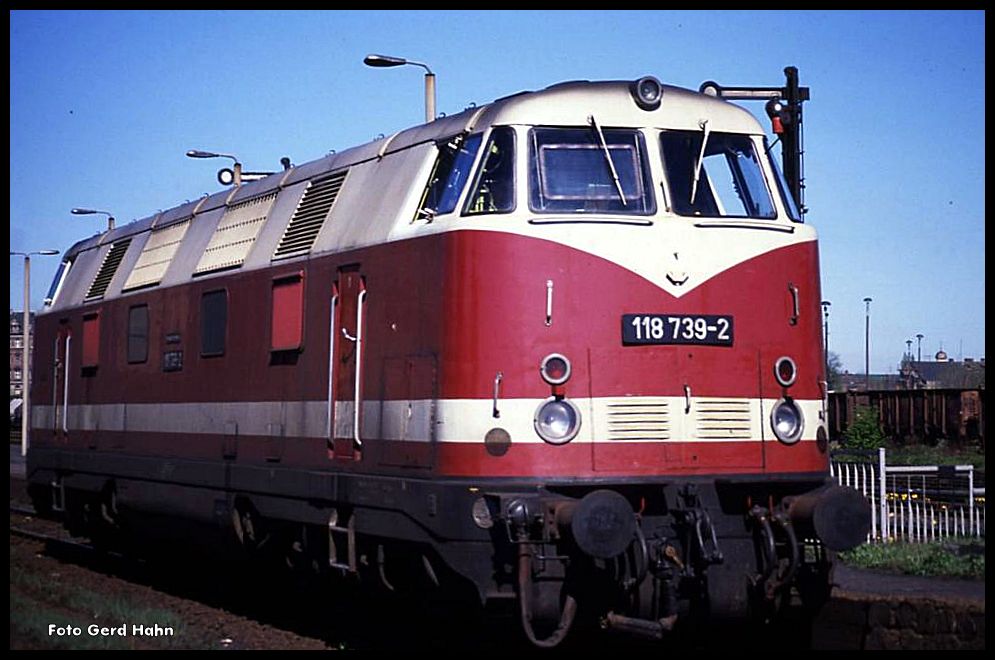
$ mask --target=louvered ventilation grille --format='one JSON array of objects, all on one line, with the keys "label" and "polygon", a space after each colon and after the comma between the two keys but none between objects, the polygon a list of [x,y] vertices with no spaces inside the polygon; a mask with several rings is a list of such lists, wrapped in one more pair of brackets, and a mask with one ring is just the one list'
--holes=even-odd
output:
[{"label": "louvered ventilation grille", "polygon": [[190,223],[190,217],[181,222],[153,231],[147,241],[137,262],[123,288],[124,291],[157,284],[160,282],[179,247],[184,237]]},{"label": "louvered ventilation grille", "polygon": [[128,239],[114,243],[106,255],[96,276],[90,287],[86,297],[86,300],[103,297],[117,270],[132,240]]},{"label": "louvered ventilation grille", "polygon": [[731,439],[749,439],[751,435],[751,424],[750,403],[746,401],[724,400],[713,400],[709,401],[696,401],[695,406],[697,413],[698,439],[705,439],[726,440]]},{"label": "louvered ventilation grille", "polygon": [[663,441],[670,438],[670,425],[668,404],[664,399],[642,398],[636,400],[623,399],[607,402],[607,413],[609,440]]},{"label": "louvered ventilation grille", "polygon": [[343,185],[347,172],[342,172],[320,182],[312,182],[305,192],[273,256],[276,259],[305,254],[309,252]]},{"label": "louvered ventilation grille", "polygon": [[275,193],[229,206],[223,215],[194,272],[195,275],[222,269],[240,266],[244,261],[266,219],[276,197]]}]

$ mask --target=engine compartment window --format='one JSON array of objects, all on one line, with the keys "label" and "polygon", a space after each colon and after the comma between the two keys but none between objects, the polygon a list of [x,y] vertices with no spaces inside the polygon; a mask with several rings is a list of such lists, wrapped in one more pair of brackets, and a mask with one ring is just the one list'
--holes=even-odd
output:
[{"label": "engine compartment window", "polygon": [[484,150],[477,176],[466,206],[464,215],[474,215],[490,213],[503,213],[515,211],[515,132],[509,127],[500,127],[492,130],[487,144]]},{"label": "engine compartment window", "polygon": [[100,333],[100,316],[98,312],[84,315],[82,323],[82,356],[81,361],[82,375],[86,376],[94,374],[99,363]]},{"label": "engine compartment window", "polygon": [[304,288],[303,272],[274,280],[272,286],[271,351],[281,351],[298,350],[303,346]]},{"label": "engine compartment window", "polygon": [[482,134],[477,133],[469,136],[462,134],[437,143],[439,153],[416,216],[416,220],[431,220],[435,217],[453,212],[469,177],[471,169],[482,140]]},{"label": "engine compartment window", "polygon": [[748,135],[700,131],[664,131],[660,136],[662,152],[670,195],[670,206],[678,215],[713,217],[734,217],[772,219],[777,215],[752,139]]},{"label": "engine compartment window", "polygon": [[226,290],[215,290],[203,294],[201,300],[201,317],[200,321],[201,333],[201,357],[224,356],[227,327],[228,295]]},{"label": "engine compartment window", "polygon": [[643,137],[635,129],[604,129],[600,132],[593,127],[580,128],[535,128],[530,132],[529,145],[530,209],[540,213],[598,213],[648,215],[656,211]]},{"label": "engine compartment window", "polygon": [[149,317],[148,304],[143,304],[130,307],[129,311],[127,333],[127,360],[128,364],[145,363],[148,357]]}]

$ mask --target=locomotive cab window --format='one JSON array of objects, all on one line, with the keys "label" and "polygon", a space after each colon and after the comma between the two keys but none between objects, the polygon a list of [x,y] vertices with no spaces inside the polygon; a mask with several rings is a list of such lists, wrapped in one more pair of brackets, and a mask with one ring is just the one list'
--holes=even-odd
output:
[{"label": "locomotive cab window", "polygon": [[71,257],[63,260],[60,264],[46,296],[43,303],[46,307],[54,304],[62,289],[73,263],[75,257]]},{"label": "locomotive cab window", "polygon": [[515,133],[511,127],[500,127],[493,130],[484,151],[472,191],[469,195],[464,215],[476,215],[490,213],[507,213],[515,210]]},{"label": "locomotive cab window", "polygon": [[148,353],[149,320],[148,305],[137,305],[129,309],[127,336],[127,360],[129,364],[143,363],[147,361]]},{"label": "locomotive cab window", "polygon": [[802,222],[801,214],[784,176],[773,155],[765,137],[764,142],[765,150],[768,156],[768,160],[771,170],[775,176],[775,181],[790,220],[797,222]]},{"label": "locomotive cab window", "polygon": [[584,128],[537,128],[530,131],[529,147],[530,209],[540,213],[598,213],[648,215],[655,212],[655,204],[643,138],[638,131],[631,129],[602,129],[592,121],[592,126]]},{"label": "locomotive cab window", "polygon": [[436,216],[453,213],[467,181],[483,136],[480,133],[468,136],[461,134],[437,144],[439,154],[425,190],[415,220],[433,220]]},{"label": "locomotive cab window", "polygon": [[692,216],[773,219],[776,213],[752,139],[748,135],[708,132],[704,131],[668,131],[661,133],[660,139],[670,196],[671,207],[679,215]]},{"label": "locomotive cab window", "polygon": [[224,355],[227,324],[227,310],[228,296],[226,290],[217,290],[203,294],[201,302],[201,356],[206,357]]}]

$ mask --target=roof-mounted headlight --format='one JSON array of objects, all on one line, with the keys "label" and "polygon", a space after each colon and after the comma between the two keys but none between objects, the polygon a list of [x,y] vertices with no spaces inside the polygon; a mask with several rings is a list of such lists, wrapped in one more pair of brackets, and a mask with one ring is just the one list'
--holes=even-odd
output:
[{"label": "roof-mounted headlight", "polygon": [[659,80],[652,76],[645,76],[633,82],[632,89],[632,94],[637,106],[644,110],[648,111],[657,109],[660,105],[663,92],[663,87]]}]

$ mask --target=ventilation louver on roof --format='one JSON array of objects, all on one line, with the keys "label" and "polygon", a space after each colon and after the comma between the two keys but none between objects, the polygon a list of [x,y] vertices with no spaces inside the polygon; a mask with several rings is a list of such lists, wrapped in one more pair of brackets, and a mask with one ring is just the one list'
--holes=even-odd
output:
[{"label": "ventilation louver on roof", "polygon": [[180,245],[190,224],[190,217],[178,223],[173,224],[161,229],[154,230],[149,237],[136,264],[123,287],[124,291],[157,284],[160,282]]},{"label": "ventilation louver on roof", "polygon": [[304,254],[309,252],[341,189],[347,173],[347,170],[320,181],[310,182],[273,255],[273,260]]},{"label": "ventilation louver on roof", "polygon": [[122,241],[113,243],[105,257],[96,276],[93,281],[86,296],[86,300],[89,300],[103,297],[117,270],[131,242],[131,237]]},{"label": "ventilation louver on roof", "polygon": [[194,272],[195,275],[228,268],[240,266],[244,261],[269,213],[276,197],[276,192],[230,206],[226,210],[219,223]]}]

